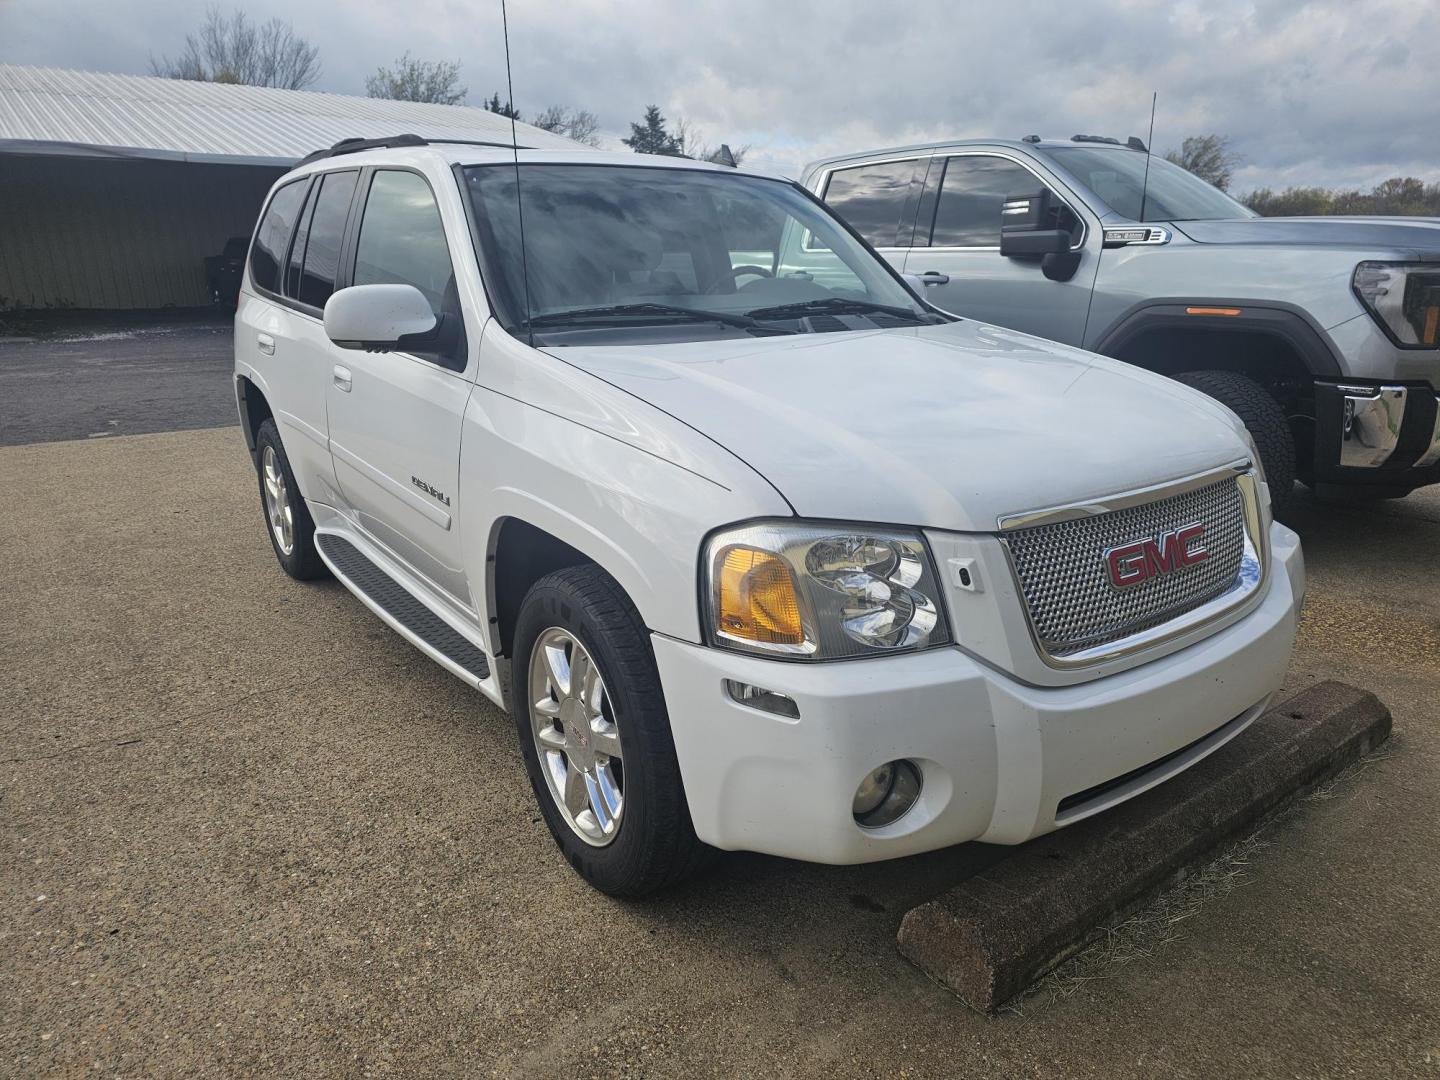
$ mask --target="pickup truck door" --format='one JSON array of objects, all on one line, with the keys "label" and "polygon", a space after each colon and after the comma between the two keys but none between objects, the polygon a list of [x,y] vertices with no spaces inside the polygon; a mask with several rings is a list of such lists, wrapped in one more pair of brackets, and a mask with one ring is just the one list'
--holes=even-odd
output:
[{"label": "pickup truck door", "polygon": [[[462,420],[473,385],[463,334],[449,354],[371,353],[334,347],[328,392],[330,445],[337,479],[346,505],[363,529],[421,576],[473,609],[462,565],[457,511],[461,494],[458,473]],[[430,299],[435,312],[461,320],[452,259],[439,210],[428,182],[420,173],[397,168],[367,170],[361,181],[363,210],[356,216],[351,284],[401,283],[414,285]]]},{"label": "pickup truck door", "polygon": [[[1083,341],[1089,305],[1101,251],[1101,229],[1078,204],[1021,159],[994,151],[983,150],[938,154],[931,159],[914,228],[913,242],[906,254],[904,272],[926,281],[924,297],[943,310],[1077,346]],[[1038,258],[1006,258],[999,254],[1001,206],[1007,196],[1033,193],[1043,187],[1049,188],[1074,216],[1081,260],[1075,275],[1065,282],[1045,278]]]}]

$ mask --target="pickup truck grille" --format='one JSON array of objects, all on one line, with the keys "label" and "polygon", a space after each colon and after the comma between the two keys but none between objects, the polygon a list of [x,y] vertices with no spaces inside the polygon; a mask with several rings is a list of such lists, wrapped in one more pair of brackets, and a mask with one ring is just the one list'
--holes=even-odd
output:
[{"label": "pickup truck grille", "polygon": [[[1246,559],[1245,499],[1234,475],[1214,483],[1136,506],[1011,531],[1004,534],[1038,643],[1046,655],[1059,659],[1158,627],[1226,593],[1236,585]],[[1191,524],[1201,524],[1207,559],[1156,574],[1120,588],[1112,582],[1107,553],[1118,547],[1151,541]]]}]

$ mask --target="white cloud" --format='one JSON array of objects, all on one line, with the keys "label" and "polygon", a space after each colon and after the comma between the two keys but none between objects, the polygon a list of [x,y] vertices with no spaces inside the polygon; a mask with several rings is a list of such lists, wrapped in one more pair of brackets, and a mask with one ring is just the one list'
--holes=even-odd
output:
[{"label": "white cloud", "polygon": [[[1167,5],[1131,0],[1056,3],[884,5],[856,0],[805,3],[771,0],[673,1],[514,0],[510,11],[516,99],[527,112],[558,102],[591,108],[617,139],[652,101],[670,117],[683,116],[712,143],[754,144],[754,163],[794,175],[805,161],[832,153],[939,137],[1146,133],[1151,90],[1159,91],[1156,148],[1174,147],[1186,134],[1224,132],[1245,162],[1235,185],[1370,184],[1398,172],[1440,180],[1436,141],[1440,72],[1430,44],[1440,39],[1440,4],[1410,0],[1316,0],[1188,0]],[[351,0],[342,7],[318,0],[257,0],[245,9],[259,19],[278,13],[321,47],[322,89],[359,94],[366,74],[405,50],[422,57],[460,60],[473,103],[505,85],[498,0]],[[53,0],[0,0],[0,60],[143,73],[151,53],[177,52],[199,12],[189,0],[71,0],[61,13]]]}]

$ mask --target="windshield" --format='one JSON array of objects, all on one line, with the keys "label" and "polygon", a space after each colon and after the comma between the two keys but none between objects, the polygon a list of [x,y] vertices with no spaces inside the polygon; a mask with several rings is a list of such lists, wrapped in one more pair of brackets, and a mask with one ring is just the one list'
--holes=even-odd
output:
[{"label": "windshield", "polygon": [[1118,215],[1136,221],[1141,221],[1142,189],[1144,193],[1144,222],[1254,218],[1256,214],[1218,189],[1161,157],[1150,157],[1148,184],[1145,178],[1147,155],[1126,149],[1110,149],[1076,146],[1048,150],[1052,158]]},{"label": "windshield", "polygon": [[535,342],[552,345],[702,340],[735,336],[848,331],[948,321],[923,309],[892,273],[830,214],[788,183],[740,174],[676,168],[539,164],[519,166],[525,247],[522,261],[514,165],[473,166],[464,170],[481,237],[482,265],[500,320],[512,333],[533,334]]}]

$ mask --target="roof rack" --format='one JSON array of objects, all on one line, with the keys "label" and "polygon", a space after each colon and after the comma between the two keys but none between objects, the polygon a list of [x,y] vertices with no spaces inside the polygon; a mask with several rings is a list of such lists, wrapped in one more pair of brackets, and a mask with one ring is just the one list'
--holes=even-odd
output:
[{"label": "roof rack", "polygon": [[[446,138],[428,138],[408,133],[372,139],[355,137],[340,140],[328,148],[315,151],[300,159],[294,167],[302,166],[318,160],[367,150],[424,146],[435,144],[446,144],[469,145],[512,149],[512,143]],[[516,149],[530,149],[524,146],[515,146]]]}]

